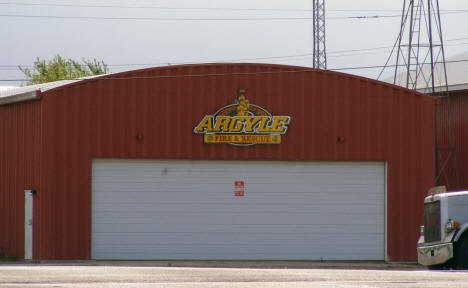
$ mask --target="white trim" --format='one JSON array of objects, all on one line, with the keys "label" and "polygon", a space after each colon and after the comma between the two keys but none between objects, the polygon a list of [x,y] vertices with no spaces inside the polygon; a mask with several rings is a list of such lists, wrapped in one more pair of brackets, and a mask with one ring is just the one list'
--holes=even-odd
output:
[{"label": "white trim", "polygon": [[36,99],[38,94],[37,92],[40,90],[35,90],[37,91],[28,92],[11,96],[4,97],[0,98],[0,105],[2,105],[20,102]]},{"label": "white trim", "polygon": [[64,86],[69,84],[78,82],[80,81],[92,79],[104,76],[104,75],[98,75],[90,76],[72,80],[61,80],[57,81],[25,86],[23,87],[18,87],[11,89],[7,89],[0,92],[0,105],[20,102],[34,99],[38,97],[39,93]]},{"label": "white trim", "polygon": [[[448,92],[459,91],[468,90],[468,84],[464,83],[466,84],[457,84],[445,86],[442,86],[434,87],[434,92],[436,93],[448,91]],[[417,91],[424,94],[431,94],[432,92],[432,88],[428,87],[429,88],[417,88],[416,91]]]},{"label": "white trim", "polygon": [[[450,85],[448,87],[448,91],[455,91],[468,90],[468,84],[466,83],[462,84],[460,84]],[[440,87],[439,90],[441,90]]]},{"label": "white trim", "polygon": [[25,228],[24,235],[24,260],[33,260],[33,200],[33,190],[24,190],[25,200],[25,207],[24,230]]},{"label": "white trim", "polygon": [[388,248],[388,161],[385,161],[384,166],[384,224],[384,261],[387,262],[389,261]]}]

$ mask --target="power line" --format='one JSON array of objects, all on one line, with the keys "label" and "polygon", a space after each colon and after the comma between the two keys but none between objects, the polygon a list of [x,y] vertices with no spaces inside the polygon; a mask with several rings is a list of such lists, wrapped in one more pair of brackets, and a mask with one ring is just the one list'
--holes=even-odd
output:
[{"label": "power line", "polygon": [[289,20],[311,20],[313,17],[271,17],[251,18],[253,17],[245,18],[203,18],[167,17],[166,18],[162,17],[116,17],[94,16],[71,16],[49,15],[32,15],[10,14],[0,14],[0,17],[15,18],[28,18],[51,19],[65,19],[106,20],[130,20],[153,21],[263,21],[268,20],[266,21]]},{"label": "power line", "polygon": [[[231,59],[211,60],[206,62],[213,63],[233,62],[246,61],[264,60],[275,59],[280,59],[297,58],[302,57],[309,58],[314,55],[311,53],[302,53],[304,54],[285,55],[277,56],[261,57],[243,58]],[[352,56],[366,54],[370,53],[355,53],[358,52],[368,52],[375,51],[392,48],[394,46],[381,46],[379,47],[368,48],[360,49],[352,49],[331,51],[327,52],[328,57],[335,57]],[[193,64],[200,63],[195,61],[185,62],[174,62],[166,61],[168,62],[150,63],[131,63],[111,64],[107,64],[107,66],[112,67],[120,67],[143,66],[147,66],[149,67],[166,65],[171,62],[174,65]],[[34,65],[0,65],[0,70],[16,70],[20,66],[26,68],[30,68]],[[448,42],[463,40],[467,40],[468,37],[462,37],[464,38],[459,38],[444,40]],[[444,46],[450,46],[467,45],[468,42],[448,44]]]},{"label": "power line", "polygon": [[[250,58],[230,59],[216,60],[208,61],[208,63],[238,62],[241,61],[267,60],[272,59],[283,59],[304,57],[309,58],[314,55],[311,53],[303,53],[305,54],[286,55],[280,56],[260,57]],[[111,64],[107,64],[108,67],[117,67],[140,66],[150,66],[148,67],[166,65],[171,62],[174,65],[195,64],[200,62],[175,62],[175,63],[168,61],[169,62],[151,63],[133,63]],[[378,48],[361,49],[345,50],[335,51],[329,52],[334,58],[333,54],[339,54],[347,52],[366,51],[379,50],[385,47],[376,47]],[[0,70],[16,70],[20,66],[26,68],[30,68],[34,65],[0,65]],[[343,55],[338,55],[334,57],[341,57]],[[355,54],[348,54],[351,55],[357,55]]]},{"label": "power line", "polygon": [[[313,17],[257,17],[235,18],[198,18],[176,17],[118,17],[96,16],[78,16],[46,15],[33,15],[11,14],[0,14],[0,17],[9,18],[26,18],[49,19],[63,19],[70,20],[68,19],[83,20],[119,20],[123,21],[128,20],[153,21],[276,21],[307,20],[313,20]],[[326,17],[326,20],[361,20],[393,18],[401,18],[401,15],[371,15],[349,16],[330,17]],[[460,13],[468,13],[467,11]]]},{"label": "power line", "polygon": [[274,11],[297,12],[312,12],[312,9],[302,9],[280,8],[275,9],[273,8],[240,8],[228,7],[224,8],[220,7],[181,7],[159,6],[139,6],[117,5],[97,5],[75,4],[55,4],[35,3],[13,2],[0,2],[0,5],[30,6],[57,7],[85,8],[103,8],[126,9],[144,9],[167,10],[194,10],[233,11]]},{"label": "power line", "polygon": [[[192,74],[178,75],[170,75],[148,76],[119,77],[107,77],[104,75],[98,78],[89,78],[96,80],[125,80],[148,79],[155,79],[178,78],[197,78],[202,77],[225,76],[243,76],[241,75],[250,76],[260,75],[275,74],[288,74],[293,73],[312,72],[316,72],[317,69],[310,68],[306,68],[306,69],[278,71],[254,72],[223,73]],[[344,71],[349,70],[370,69],[374,69],[386,67],[390,67],[405,66],[404,64],[400,64],[396,65],[379,65],[361,66],[351,67],[333,68],[324,71]],[[1,82],[14,82],[27,81],[30,79],[0,79]],[[468,62],[468,59],[459,59],[461,60],[446,61],[446,63],[457,63]],[[81,78],[76,78],[74,79],[66,79],[69,80],[88,80]],[[440,64],[443,62],[437,62],[434,64]]]},{"label": "power line", "polygon": [[[246,8],[224,7],[226,8],[218,7],[181,7],[159,6],[139,6],[117,5],[98,5],[76,4],[58,4],[36,3],[14,2],[0,2],[0,5],[25,6],[59,7],[82,8],[101,8],[124,9],[144,9],[167,10],[186,10],[229,11],[270,11],[293,12],[313,12],[313,9],[303,9],[281,8]],[[399,10],[392,10],[376,9],[372,10],[364,9],[327,9],[327,11],[344,12],[399,12]]]},{"label": "power line", "polygon": [[[257,17],[235,18],[197,18],[175,17],[117,17],[95,16],[72,16],[50,15],[33,15],[11,14],[0,14],[0,17],[9,18],[27,18],[50,19],[68,19],[91,20],[130,20],[153,21],[274,21],[307,20],[312,20],[314,17]],[[401,16],[399,15],[374,15],[370,16],[355,16],[333,17],[327,17],[326,20],[335,20],[358,19],[368,19],[391,18],[396,18]]]},{"label": "power line", "polygon": [[[287,55],[281,56],[259,57],[251,58],[229,59],[209,61],[209,62],[213,63],[224,62],[234,62],[241,61],[260,60],[277,59],[288,58],[292,58],[308,56],[312,56],[312,53],[304,53],[306,54]],[[169,62],[151,63],[135,63],[113,64],[108,64],[106,65],[110,67],[119,66],[153,66],[168,65],[166,64],[171,63],[173,62],[167,61]],[[3,68],[18,68],[18,66],[25,67],[34,67],[31,65],[0,65],[0,69]],[[194,64],[199,62],[185,62],[183,63],[172,63],[175,65],[188,64]]]},{"label": "power line", "polygon": [[[313,9],[285,8],[250,8],[222,7],[188,7],[154,6],[141,6],[119,5],[101,5],[79,4],[68,4],[46,3],[37,3],[15,2],[0,2],[0,5],[23,6],[59,7],[82,8],[100,8],[123,9],[145,9],[168,10],[192,10],[235,11],[269,11],[292,12],[313,12]],[[401,12],[401,10],[395,9],[326,9],[330,12]],[[468,10],[440,10],[441,12],[448,13],[446,12],[461,13],[468,12]]]}]

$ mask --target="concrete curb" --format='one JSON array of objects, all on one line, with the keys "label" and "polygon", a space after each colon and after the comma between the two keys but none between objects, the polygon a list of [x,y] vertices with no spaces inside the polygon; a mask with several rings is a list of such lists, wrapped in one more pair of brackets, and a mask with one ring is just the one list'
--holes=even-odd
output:
[{"label": "concrete curb", "polygon": [[112,261],[108,260],[104,261],[100,260],[40,260],[42,261],[20,262],[5,262],[0,264],[15,265],[52,265],[75,266],[110,266],[133,267],[166,267],[219,268],[241,268],[270,269],[355,269],[410,270],[427,270],[427,268],[416,263],[410,263],[371,261],[279,261],[227,261],[205,260],[180,260],[136,261]]}]

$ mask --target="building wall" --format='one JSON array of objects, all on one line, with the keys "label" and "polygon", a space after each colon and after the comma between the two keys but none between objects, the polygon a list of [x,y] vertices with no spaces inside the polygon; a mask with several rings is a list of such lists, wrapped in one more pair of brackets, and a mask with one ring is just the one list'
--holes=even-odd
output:
[{"label": "building wall", "polygon": [[[441,167],[442,173],[440,177],[440,182],[448,187],[449,190],[468,190],[468,151],[466,148],[468,144],[468,90],[450,92],[450,112],[452,121],[455,146],[457,168],[459,183],[459,187],[457,187],[454,165],[454,157],[449,156],[450,150],[441,150],[441,160],[438,167]],[[438,131],[437,136],[440,147],[450,147],[449,112],[447,104],[447,98],[442,98],[437,106],[438,116]],[[442,165],[447,158],[448,160],[445,166]]]},{"label": "building wall", "polygon": [[460,189],[464,190],[468,190],[468,120],[468,91],[464,90],[451,96],[451,108],[453,117],[454,129],[455,146],[457,158],[457,162],[459,177]]},{"label": "building wall", "polygon": [[[387,209],[388,261],[416,261],[415,247],[422,219],[422,203],[427,191],[434,184],[434,99],[380,82],[343,74],[320,71],[303,71],[298,67],[252,64],[217,64],[210,65],[176,66],[150,69],[113,75],[111,80],[94,79],[45,92],[43,98],[41,155],[43,160],[40,172],[41,186],[36,197],[39,207],[40,230],[35,234],[37,247],[34,257],[40,259],[89,259],[91,254],[91,158],[116,158],[256,160],[315,161],[387,161]],[[202,136],[193,133],[194,126],[207,114],[212,114],[221,107],[234,103],[239,88],[247,89],[246,95],[250,103],[260,105],[275,115],[291,115],[288,134],[283,136],[281,145],[257,145],[246,147],[226,145],[203,144]]]},{"label": "building wall", "polygon": [[[40,130],[41,103],[39,101],[20,104],[15,104],[0,106],[0,254],[24,258],[24,190],[31,189],[38,189],[40,184],[39,174],[40,160],[39,148],[41,139]],[[37,205],[34,210],[36,217],[38,215]]]}]

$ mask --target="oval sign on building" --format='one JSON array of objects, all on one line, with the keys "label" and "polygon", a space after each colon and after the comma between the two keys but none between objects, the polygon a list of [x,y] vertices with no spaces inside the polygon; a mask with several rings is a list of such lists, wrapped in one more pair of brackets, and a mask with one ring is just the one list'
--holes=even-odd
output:
[{"label": "oval sign on building", "polygon": [[281,144],[281,135],[286,133],[290,122],[291,116],[272,116],[270,112],[260,106],[249,103],[245,96],[245,90],[240,88],[238,97],[235,103],[223,107],[212,115],[205,115],[204,117],[194,129],[194,133],[199,134],[204,134],[204,143],[229,144],[243,146],[258,144]]}]

